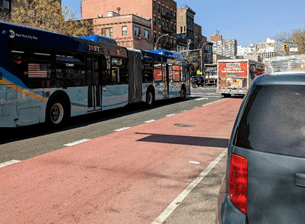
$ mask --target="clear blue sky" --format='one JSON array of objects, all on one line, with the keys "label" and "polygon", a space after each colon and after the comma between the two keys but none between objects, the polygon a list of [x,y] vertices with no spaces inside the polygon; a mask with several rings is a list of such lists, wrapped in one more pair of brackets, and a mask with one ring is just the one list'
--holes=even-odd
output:
[{"label": "clear blue sky", "polygon": [[[258,0],[254,1],[244,0],[215,0],[211,1],[199,0],[176,0],[178,7],[186,3],[196,13],[194,22],[202,26],[202,34],[208,38],[218,30],[224,39],[236,39],[238,45],[249,46],[251,42],[256,43],[265,41],[267,37],[274,37],[282,31],[288,31],[305,27],[305,4],[304,0],[292,0],[288,1],[280,0]],[[62,3],[67,6],[69,10],[77,12],[77,18],[81,19],[80,6],[81,0],[62,0]],[[125,2],[129,0],[121,0]]]}]

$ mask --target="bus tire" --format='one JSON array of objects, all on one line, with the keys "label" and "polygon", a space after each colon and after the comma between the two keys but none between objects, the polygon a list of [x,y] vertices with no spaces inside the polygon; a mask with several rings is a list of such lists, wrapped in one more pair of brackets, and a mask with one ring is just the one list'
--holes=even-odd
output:
[{"label": "bus tire", "polygon": [[231,97],[231,94],[222,94],[224,97],[225,98]]},{"label": "bus tire", "polygon": [[152,89],[150,88],[149,88],[146,95],[146,106],[148,107],[152,107],[154,103],[154,94]]},{"label": "bus tire", "polygon": [[180,96],[181,100],[185,100],[186,98],[186,91],[185,87],[182,87],[180,92]]},{"label": "bus tire", "polygon": [[57,128],[62,127],[65,123],[68,117],[68,114],[67,105],[64,100],[60,99],[55,99],[49,103],[46,112],[46,120],[49,127],[53,128]]}]

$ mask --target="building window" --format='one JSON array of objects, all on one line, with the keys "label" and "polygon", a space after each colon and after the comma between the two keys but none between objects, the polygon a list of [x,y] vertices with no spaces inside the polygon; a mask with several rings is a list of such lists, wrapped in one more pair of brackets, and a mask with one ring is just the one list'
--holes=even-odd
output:
[{"label": "building window", "polygon": [[144,37],[147,39],[151,38],[149,36],[149,30],[144,29]]},{"label": "building window", "polygon": [[153,25],[156,26],[156,18],[157,17],[153,16]]},{"label": "building window", "polygon": [[183,27],[181,25],[180,30],[181,34],[183,31]]},{"label": "building window", "polygon": [[162,13],[164,13],[164,6],[162,6]]},{"label": "building window", "polygon": [[176,12],[174,12],[174,20],[176,17]]},{"label": "building window", "polygon": [[166,25],[165,24],[165,21],[163,19],[162,21],[162,26]]},{"label": "building window", "polygon": [[127,26],[122,26],[122,36],[126,36],[127,34]]},{"label": "building window", "polygon": [[162,19],[158,18],[158,25],[161,25],[161,20]]},{"label": "building window", "polygon": [[176,25],[174,25],[174,33],[176,33]]},{"label": "building window", "polygon": [[156,33],[153,34],[154,40],[154,44],[156,41]]},{"label": "building window", "polygon": [[156,3],[157,2],[153,1],[153,10],[156,10]]},{"label": "building window", "polygon": [[141,36],[141,31],[140,27],[135,26],[134,29],[134,35],[137,36]]},{"label": "building window", "polygon": [[110,28],[104,28],[101,30],[101,34],[102,36],[111,37],[113,36],[113,28],[112,27]]},{"label": "building window", "polygon": [[158,11],[160,14],[160,3],[158,3]]},{"label": "building window", "polygon": [[10,7],[10,2],[6,0],[3,0],[3,7],[4,9],[8,9],[9,11]]}]

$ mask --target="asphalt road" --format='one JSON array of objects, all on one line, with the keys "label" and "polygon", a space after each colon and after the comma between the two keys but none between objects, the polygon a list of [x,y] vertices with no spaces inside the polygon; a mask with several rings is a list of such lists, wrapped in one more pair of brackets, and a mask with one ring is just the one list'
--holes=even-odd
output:
[{"label": "asphalt road", "polygon": [[[204,116],[204,114],[194,113],[195,109],[203,106],[217,101],[224,100],[223,97],[216,93],[216,87],[200,87],[192,90],[192,95],[187,97],[185,101],[177,99],[157,102],[152,108],[145,108],[144,105],[135,105],[124,108],[72,118],[68,125],[60,130],[52,131],[48,130],[44,125],[37,125],[15,129],[0,129],[1,133],[0,142],[0,167],[8,161],[21,161],[47,153],[58,150],[59,153],[68,153],[69,149],[65,150],[59,150],[67,147],[67,144],[92,139],[98,141],[99,137],[104,136],[129,128],[156,121],[161,119],[192,110],[192,121],[196,120],[194,114],[199,117]],[[165,207],[160,210],[161,204],[154,209],[159,208],[157,214],[161,215],[151,224],[182,224],[186,223],[199,224],[207,224],[215,222],[215,211],[219,186],[224,175],[226,160],[226,156],[217,150],[208,152],[218,156],[219,160],[206,174],[203,179],[200,179],[181,201],[178,197],[169,206],[174,206],[169,213],[166,209],[160,214]],[[159,141],[167,135],[156,137],[152,133],[150,137],[144,137],[142,141]],[[34,163],[30,160],[22,165],[34,166],[35,162],[41,160],[34,158]],[[144,208],[140,215],[149,214],[148,210],[145,210],[145,206],[141,206],[136,210],[140,211],[140,207]],[[153,130],[142,130],[141,135],[147,135]],[[182,158],[177,147],[174,150],[179,154],[174,154],[177,158]],[[202,173],[197,177],[189,176],[184,180],[195,178],[194,181],[203,174]],[[124,184],[123,187],[119,192],[129,192]],[[38,174],[38,169],[36,178],[45,178],[43,174]],[[114,189],[115,183],[110,181],[109,185]],[[117,210],[109,210],[117,216]],[[233,122],[234,117],[228,117],[229,121]],[[164,154],[161,158],[165,159],[165,155],[169,156],[171,154]],[[178,163],[176,166],[185,171]],[[192,141],[198,140],[195,138],[190,138]],[[183,140],[170,140],[177,141],[182,143]],[[120,179],[117,184],[123,184]],[[160,132],[164,131],[160,125]],[[166,153],[162,149],[159,153]],[[161,164],[168,164],[170,160]],[[29,180],[24,183],[30,185]],[[116,198],[116,196],[108,195],[112,198]],[[166,218],[158,219],[162,216],[166,216]],[[43,179],[37,182],[44,183]],[[188,155],[193,157],[196,153]],[[142,197],[137,195],[129,197]],[[173,174],[170,179],[175,179]],[[216,127],[212,125],[214,132]],[[212,120],[208,125],[211,127]],[[38,166],[39,170],[44,168]],[[184,119],[183,114],[179,115]],[[131,213],[127,212],[130,218]],[[3,172],[4,177],[7,172]],[[113,177],[108,177],[109,181]],[[153,202],[153,198],[148,201]],[[148,187],[145,191],[149,192]],[[168,140],[164,139],[166,144]],[[199,150],[198,153],[204,153]],[[167,196],[170,195],[168,190]],[[143,186],[147,186],[148,182]],[[155,182],[152,186],[156,186]],[[155,197],[154,192],[152,197]],[[12,178],[2,177],[8,179]]]},{"label": "asphalt road", "polygon": [[216,87],[199,87],[192,90],[192,94],[184,101],[177,99],[168,100],[156,102],[152,108],[147,108],[143,105],[133,105],[128,107],[81,116],[72,118],[67,126],[61,129],[54,131],[48,130],[43,124],[27,127],[23,127],[15,129],[0,129],[0,164],[12,160],[24,160],[56,150],[63,148],[67,144],[86,139],[92,139],[109,134],[128,127],[133,127],[150,121],[159,119],[193,109],[201,106],[210,103],[223,99],[223,97],[216,93]]}]

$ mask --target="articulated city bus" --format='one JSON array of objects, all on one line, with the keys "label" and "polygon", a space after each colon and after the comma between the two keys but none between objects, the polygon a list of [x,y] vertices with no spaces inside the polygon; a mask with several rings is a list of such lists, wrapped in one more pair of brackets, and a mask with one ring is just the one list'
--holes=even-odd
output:
[{"label": "articulated city bus", "polygon": [[45,122],[54,127],[60,127],[71,117],[99,111],[122,107],[131,103],[146,102],[147,105],[152,105],[155,100],[177,97],[185,98],[186,94],[190,94],[190,87],[188,77],[188,64],[185,58],[175,53],[167,51],[145,51],[130,49],[118,46],[113,39],[95,35],[88,37],[73,37],[36,29],[0,22],[0,123],[0,127],[14,127],[30,125]]}]

